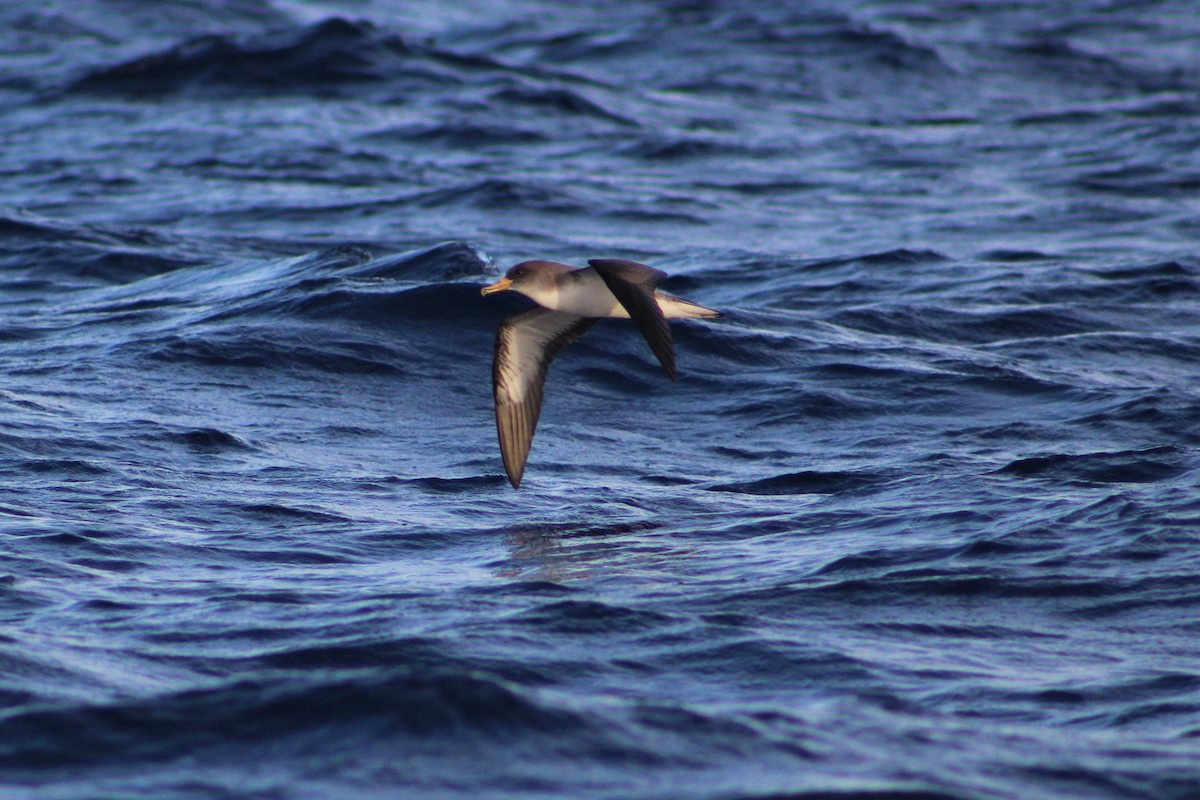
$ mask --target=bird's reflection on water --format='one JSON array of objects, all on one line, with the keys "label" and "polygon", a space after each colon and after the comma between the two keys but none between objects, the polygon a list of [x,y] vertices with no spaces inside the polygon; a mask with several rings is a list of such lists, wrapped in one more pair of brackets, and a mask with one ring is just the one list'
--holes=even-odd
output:
[{"label": "bird's reflection on water", "polygon": [[651,542],[640,536],[629,536],[663,528],[662,524],[648,521],[605,524],[550,524],[507,529],[502,535],[509,558],[492,564],[497,577],[512,580],[534,580],[565,584],[591,580],[616,571],[627,573],[632,566],[635,570],[650,567],[668,553],[678,553],[678,548],[663,542]]}]

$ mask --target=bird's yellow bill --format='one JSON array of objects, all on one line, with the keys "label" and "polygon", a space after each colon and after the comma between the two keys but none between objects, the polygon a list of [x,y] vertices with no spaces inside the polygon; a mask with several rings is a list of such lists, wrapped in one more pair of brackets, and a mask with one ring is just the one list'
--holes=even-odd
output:
[{"label": "bird's yellow bill", "polygon": [[506,277],[493,284],[483,288],[481,291],[482,296],[497,292],[504,291],[510,288],[512,284],[512,280]]}]

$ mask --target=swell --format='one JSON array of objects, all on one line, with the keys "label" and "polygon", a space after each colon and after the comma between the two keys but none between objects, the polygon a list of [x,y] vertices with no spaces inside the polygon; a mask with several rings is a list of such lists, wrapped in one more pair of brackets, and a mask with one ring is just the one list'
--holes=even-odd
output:
[{"label": "swell", "polygon": [[462,242],[448,242],[417,251],[376,258],[362,249],[343,247],[278,261],[203,266],[92,294],[89,301],[76,304],[74,313],[96,317],[146,308],[174,307],[189,325],[212,324],[268,316],[337,321],[377,322],[406,313],[452,314],[469,296],[468,278],[482,280],[490,266],[475,248]]},{"label": "swell", "polygon": [[512,684],[480,673],[439,666],[420,670],[391,666],[387,669],[284,680],[252,677],[140,700],[80,707],[62,706],[10,714],[4,725],[6,734],[0,746],[0,769],[31,771],[164,761],[234,748],[253,748],[269,742],[303,748],[306,741],[334,736],[345,741],[368,743],[436,740],[485,744],[499,737],[508,741],[569,739],[577,745],[603,739],[590,722],[576,713],[541,705]]},{"label": "swell", "polygon": [[[181,275],[176,290],[186,293],[189,307],[178,312],[172,321],[156,320],[146,331],[126,330],[120,349],[159,361],[256,368],[280,367],[328,372],[413,374],[466,341],[482,353],[487,348],[504,305],[487,303],[478,291],[482,281],[463,282],[464,278],[481,275],[488,265],[470,245],[451,242],[421,251],[376,259],[357,251],[335,250],[289,261],[260,265],[229,287],[205,274]],[[173,287],[159,284],[156,291],[170,293]]]},{"label": "swell", "polygon": [[882,308],[844,311],[832,316],[830,322],[870,333],[921,339],[941,343],[980,344],[1012,339],[1049,338],[1107,329],[1112,324],[1099,315],[1068,307],[1038,307],[998,310],[986,309],[970,312],[943,307],[890,305]]},{"label": "swell", "polygon": [[1022,74],[1032,80],[1050,82],[1064,89],[1074,86],[1104,89],[1108,91],[1129,90],[1148,95],[1160,92],[1191,88],[1184,72],[1137,65],[1114,56],[1087,51],[1073,44],[1068,39],[1050,34],[1022,42],[1002,46],[1009,74]]},{"label": "swell", "polygon": [[[199,264],[145,254],[144,258],[109,260],[114,269],[101,285],[79,284],[55,304],[30,303],[14,313],[13,322],[0,330],[0,338],[22,345],[37,363],[53,367],[44,354],[66,354],[75,348],[170,363],[259,368],[280,367],[328,372],[408,374],[458,348],[486,353],[501,317],[515,309],[513,299],[490,303],[478,293],[480,285],[490,277],[490,263],[473,247],[461,242],[448,242],[416,251],[374,257],[358,248],[342,247],[288,259]],[[29,265],[29,281],[38,275],[56,289],[92,273],[78,255],[56,259],[51,266]],[[13,226],[17,235],[41,237],[49,234],[35,226]],[[87,254],[112,255],[113,250],[87,244]]]},{"label": "swell", "polygon": [[1197,457],[1194,451],[1180,447],[1162,446],[1144,450],[1074,454],[1056,454],[1027,457],[1013,461],[998,470],[999,474],[1017,477],[1046,479],[1058,483],[1094,484],[1153,483],[1173,480],[1197,468]]},{"label": "swell", "polygon": [[[536,67],[516,68],[480,52],[461,52],[379,28],[369,20],[351,20],[335,16],[306,26],[281,28],[242,35],[215,34],[186,39],[164,49],[126,61],[93,68],[75,78],[61,90],[68,96],[115,95],[137,99],[177,95],[225,100],[230,98],[287,95],[365,99],[370,97],[392,102],[416,96],[435,97],[474,90],[479,84],[501,87],[488,90],[492,104],[570,117],[588,117],[623,126],[636,124],[587,96],[586,80]],[[477,140],[478,134],[470,129],[450,130],[449,134],[434,132],[436,138],[462,145],[462,139]],[[516,142],[529,142],[527,135],[519,135]]]},{"label": "swell", "polygon": [[385,82],[404,87],[439,87],[457,79],[421,57],[399,36],[382,34],[371,23],[332,18],[308,27],[239,37],[211,35],[185,41],[167,49],[115,65],[95,69],[73,81],[65,90],[71,94],[113,94],[146,97],[184,92],[201,95],[234,96],[286,93],[325,94],[357,90],[364,86]]},{"label": "swell", "polygon": [[332,339],[324,332],[278,325],[269,330],[236,328],[213,333],[178,333],[126,345],[124,349],[135,351],[152,360],[173,364],[190,363],[206,367],[230,367],[260,369],[285,369],[343,374],[405,374],[411,358],[405,349],[347,337]]},{"label": "swell", "polygon": [[[865,99],[861,81],[873,86],[900,85],[911,95],[924,81],[953,78],[954,72],[933,43],[918,40],[880,21],[868,22],[843,13],[787,6],[727,9],[721,6],[697,6],[673,18],[670,29],[646,28],[640,35],[647,41],[664,40],[677,57],[676,62],[690,65],[688,69],[668,71],[653,75],[664,89],[702,94],[723,94],[767,98],[774,102],[786,98],[809,104],[816,102],[837,104]],[[706,54],[723,52],[728,47],[742,54],[736,71],[710,66]]]},{"label": "swell", "polygon": [[894,476],[867,472],[849,472],[807,470],[798,472],[783,473],[751,481],[721,484],[710,487],[712,491],[729,492],[754,495],[778,495],[831,494],[871,488]]},{"label": "swell", "polygon": [[[82,226],[15,214],[0,215],[0,267],[4,268],[6,288],[34,289],[66,282],[83,284],[121,284],[197,265],[199,261],[186,254],[175,243],[148,231],[123,232]],[[14,287],[15,276],[22,282]]]}]

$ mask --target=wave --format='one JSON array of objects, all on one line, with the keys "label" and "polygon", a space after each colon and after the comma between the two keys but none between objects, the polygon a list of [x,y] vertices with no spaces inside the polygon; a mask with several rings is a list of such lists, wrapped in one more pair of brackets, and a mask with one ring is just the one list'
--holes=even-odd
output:
[{"label": "wave", "polygon": [[660,613],[618,607],[598,602],[579,600],[564,600],[545,604],[520,616],[517,622],[548,633],[571,635],[644,633],[659,629],[671,623],[671,618]]},{"label": "wave", "polygon": [[844,311],[832,316],[829,320],[835,324],[871,333],[943,343],[982,344],[1017,339],[1050,338],[1108,329],[1111,324],[1098,315],[1091,315],[1080,309],[1066,306],[1047,308],[1023,308],[999,310],[984,309],[974,312],[924,305],[920,306],[891,306],[871,309]]},{"label": "wave", "polygon": [[887,479],[883,475],[861,472],[811,471],[785,473],[751,481],[716,485],[709,488],[714,491],[759,495],[830,494],[857,490],[874,486]]},{"label": "wave", "polygon": [[1001,468],[997,473],[1019,477],[1038,478],[1075,484],[1148,483],[1172,480],[1196,468],[1194,452],[1171,445],[1143,450],[1087,453],[1083,454],[1055,454],[1018,459]]},{"label": "wave", "polygon": [[[1164,390],[1155,390],[1138,395],[1131,398],[1123,395],[1108,399],[1098,408],[1077,418],[1076,423],[1099,429],[1111,435],[1115,432],[1125,430],[1154,433],[1167,441],[1193,446],[1200,445],[1200,404],[1189,398],[1178,397],[1174,393]],[[1188,364],[1197,363],[1193,357]]]},{"label": "wave", "polygon": [[525,213],[534,209],[548,213],[571,214],[580,213],[586,210],[586,203],[574,198],[567,189],[535,181],[494,178],[488,178],[479,181],[422,192],[405,199],[403,204],[431,208],[439,208],[451,206],[468,206],[492,211],[520,209]]},{"label": "wave", "polygon": [[415,62],[414,52],[400,36],[382,34],[370,23],[333,18],[302,29],[239,37],[212,35],[186,41],[168,49],[116,65],[95,69],[67,86],[68,93],[152,96],[181,92],[239,96],[263,93],[305,93],[324,94],[386,81],[398,87],[428,86],[439,87],[456,79],[449,74]]},{"label": "wave", "polygon": [[668,162],[714,158],[727,158],[741,156],[764,157],[768,155],[762,149],[727,141],[690,137],[668,136],[646,136],[639,141],[622,149],[621,154],[625,156],[653,162],[660,161]]},{"label": "wave", "polygon": [[149,231],[118,231],[69,224],[12,213],[0,215],[0,266],[6,269],[6,280],[14,284],[14,276],[20,276],[19,282],[31,288],[40,280],[56,284],[65,280],[87,283],[120,284],[197,265],[201,261],[178,252],[181,248],[166,238]]},{"label": "wave", "polygon": [[976,257],[983,261],[992,261],[1002,263],[1016,264],[1032,262],[1041,262],[1055,260],[1055,256],[1035,250],[996,249],[983,252]]},{"label": "wave", "polygon": [[[478,287],[493,276],[490,261],[476,248],[463,242],[448,242],[415,251],[374,257],[359,248],[341,247],[287,259],[222,263],[195,263],[147,253],[144,260],[116,259],[100,286],[80,280],[95,275],[79,257],[26,265],[26,279],[63,294],[54,306],[30,305],[0,330],[0,340],[30,344],[91,331],[80,343],[120,356],[166,363],[360,374],[383,373],[403,376],[438,364],[457,350],[489,355],[495,329],[504,315],[524,307],[515,297],[481,298]],[[101,245],[82,244],[89,256],[105,251]]]},{"label": "wave", "polygon": [[561,87],[539,88],[520,86],[515,86],[502,89],[493,93],[489,98],[496,103],[544,112],[548,111],[562,116],[589,118],[628,127],[639,127],[635,121],[605,108],[602,104],[585,96],[582,90]]},{"label": "wave", "polygon": [[233,451],[243,451],[253,449],[252,445],[235,435],[212,427],[203,427],[171,432],[167,436],[168,441],[177,442],[198,453],[213,453]]},{"label": "wave", "polygon": [[[242,35],[214,34],[188,39],[162,50],[120,63],[94,68],[70,82],[63,91],[69,95],[116,95],[137,98],[179,94],[220,99],[291,94],[400,100],[412,95],[436,96],[473,89],[482,75],[501,87],[488,92],[488,103],[568,117],[584,117],[632,128],[638,124],[588,96],[587,80],[537,67],[513,67],[480,52],[456,52],[424,39],[420,41],[378,28],[369,21],[332,17],[306,26],[281,28]],[[413,131],[417,139],[432,137],[461,146],[488,136],[491,125]],[[542,140],[541,133],[526,131],[507,135],[519,144]]]},{"label": "wave", "polygon": [[369,21],[332,17],[303,27],[283,27],[241,35],[214,34],[188,39],[163,50],[112,65],[97,67],[74,79],[65,89],[66,94],[147,97],[177,94],[223,98],[228,97],[299,94],[323,96],[359,96],[376,93],[395,99],[408,94],[437,93],[469,83],[477,72],[508,75],[514,70],[484,55],[458,53],[424,41],[412,41],[396,33],[382,30]]},{"label": "wave", "polygon": [[1185,78],[1185,73],[1142,66],[1108,55],[1090,52],[1053,33],[1048,33],[1038,38],[1005,46],[1004,51],[1010,60],[1005,73],[1023,72],[1030,78],[1039,82],[1047,81],[1066,87],[1075,86],[1096,87],[1111,90],[1132,90],[1144,95],[1193,88]]},{"label": "wave", "polygon": [[784,6],[772,11],[741,9],[735,12],[721,12],[708,24],[717,34],[744,44],[752,44],[794,54],[799,49],[810,54],[817,52],[859,62],[866,61],[870,67],[896,71],[951,71],[935,46],[913,39],[880,24],[868,23],[842,13]]},{"label": "wave", "polygon": [[403,351],[371,342],[351,339],[332,340],[322,332],[276,326],[269,330],[225,331],[218,333],[174,334],[165,338],[130,346],[151,359],[174,364],[189,363],[212,367],[231,367],[312,371],[345,374],[383,374],[404,375],[407,371],[402,365],[408,361]]},{"label": "wave", "polygon": [[1168,169],[1159,164],[1138,164],[1086,173],[1076,178],[1075,182],[1080,188],[1095,192],[1118,194],[1127,197],[1156,199],[1177,196],[1194,197],[1200,188],[1200,171],[1190,171],[1177,168]]},{"label": "wave", "polygon": [[459,121],[455,122],[431,122],[415,124],[373,132],[361,138],[361,141],[386,144],[397,142],[415,142],[421,144],[435,144],[447,147],[472,151],[499,146],[530,145],[546,141],[548,137],[541,131],[531,127],[522,127],[496,121],[479,122],[475,121]]},{"label": "wave", "polygon": [[[6,735],[0,745],[0,768],[29,772],[120,763],[127,765],[191,757],[234,747],[254,747],[265,741],[303,749],[307,741],[335,736],[344,741],[426,741],[428,736],[484,744],[497,738],[552,741],[561,737],[577,743],[604,739],[585,718],[576,713],[542,705],[513,685],[476,669],[454,669],[444,657],[420,668],[395,667],[395,659],[388,659],[389,668],[379,671],[377,662],[367,675],[349,668],[326,670],[327,678],[292,679],[251,678],[139,700],[79,707],[69,706],[12,713],[5,721]],[[407,654],[422,659],[419,647]],[[286,663],[299,663],[293,655]]]}]

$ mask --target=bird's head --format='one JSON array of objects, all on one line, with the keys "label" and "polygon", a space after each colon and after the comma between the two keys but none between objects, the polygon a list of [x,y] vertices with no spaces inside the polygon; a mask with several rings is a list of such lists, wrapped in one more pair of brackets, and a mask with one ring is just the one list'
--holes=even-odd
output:
[{"label": "bird's head", "polygon": [[571,266],[549,261],[525,261],[514,266],[506,272],[505,276],[495,283],[485,287],[480,291],[484,295],[510,290],[518,292],[536,300],[554,291],[560,274],[574,270]]}]

